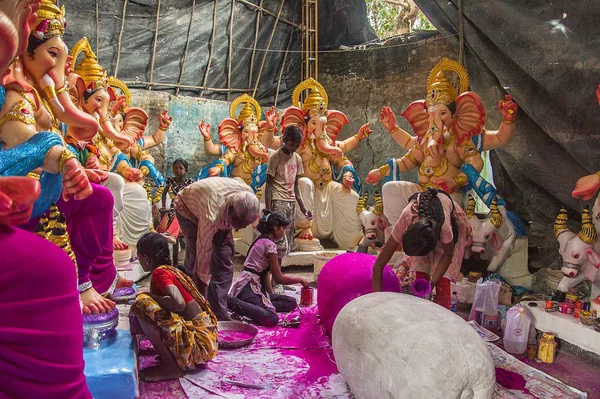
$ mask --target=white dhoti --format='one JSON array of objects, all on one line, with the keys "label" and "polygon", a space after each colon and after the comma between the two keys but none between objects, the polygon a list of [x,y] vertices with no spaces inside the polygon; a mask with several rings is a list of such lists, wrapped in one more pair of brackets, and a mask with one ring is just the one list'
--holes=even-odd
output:
[{"label": "white dhoti", "polygon": [[[351,249],[355,247],[362,236],[361,223],[356,211],[359,196],[354,190],[347,190],[339,183],[331,181],[322,189],[316,189],[313,182],[308,178],[299,178],[299,185],[300,193],[307,209],[312,211],[314,218],[312,222],[312,233],[317,238],[332,238],[341,249]],[[296,206],[296,223],[301,227],[306,226],[308,222],[305,217]]]},{"label": "white dhoti", "polygon": [[112,173],[108,173],[108,179],[101,184],[101,185],[105,187],[110,191],[114,198],[113,219],[113,226],[115,233],[117,232],[119,224],[118,225],[119,216],[122,212],[124,208],[123,199],[123,193],[125,185],[124,178],[118,174]]},{"label": "white dhoti", "polygon": [[143,186],[137,183],[130,182],[126,182],[124,187],[123,196],[123,210],[119,216],[119,222],[122,233],[121,240],[131,247],[136,247],[138,239],[147,232],[152,221],[151,205],[147,197],[147,193]]}]

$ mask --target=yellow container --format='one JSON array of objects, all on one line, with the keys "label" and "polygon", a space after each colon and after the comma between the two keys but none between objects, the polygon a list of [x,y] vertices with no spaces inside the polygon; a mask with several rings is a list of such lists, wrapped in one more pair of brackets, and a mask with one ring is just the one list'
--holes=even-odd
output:
[{"label": "yellow container", "polygon": [[538,356],[537,356],[540,361],[544,363],[553,363],[555,359],[556,350],[557,344],[554,339],[554,335],[549,333],[544,333],[539,343]]}]

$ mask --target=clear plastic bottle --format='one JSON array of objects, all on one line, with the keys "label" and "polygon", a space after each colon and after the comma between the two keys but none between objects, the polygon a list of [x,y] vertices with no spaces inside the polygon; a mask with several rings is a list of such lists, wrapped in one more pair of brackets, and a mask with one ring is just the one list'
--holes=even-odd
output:
[{"label": "clear plastic bottle", "polygon": [[451,301],[450,310],[455,313],[457,312],[457,307],[458,301],[457,292],[455,291],[452,292]]}]

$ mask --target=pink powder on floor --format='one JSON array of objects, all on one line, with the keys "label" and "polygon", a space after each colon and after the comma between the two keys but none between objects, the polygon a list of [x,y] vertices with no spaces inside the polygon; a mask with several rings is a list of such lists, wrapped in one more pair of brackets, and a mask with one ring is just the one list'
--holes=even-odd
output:
[{"label": "pink powder on floor", "polygon": [[244,332],[234,331],[220,330],[218,333],[218,340],[221,342],[225,342],[229,343],[242,341],[253,338],[252,337],[252,335]]}]

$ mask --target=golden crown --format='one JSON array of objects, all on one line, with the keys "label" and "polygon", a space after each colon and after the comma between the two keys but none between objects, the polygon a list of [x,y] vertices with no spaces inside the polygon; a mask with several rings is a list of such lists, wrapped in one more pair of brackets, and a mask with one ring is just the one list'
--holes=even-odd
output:
[{"label": "golden crown", "polygon": [[56,37],[62,37],[64,33],[66,26],[65,9],[64,5],[59,8],[56,4],[56,0],[42,0],[40,9],[36,12],[38,17],[33,28],[32,33],[33,36],[41,40],[47,40]]},{"label": "golden crown", "polygon": [[87,92],[92,93],[101,89],[106,89],[108,85],[106,73],[99,64],[96,56],[91,47],[87,38],[84,37],[76,43],[71,52],[71,56],[73,57],[73,62],[76,62],[78,55],[83,52],[85,55],[84,59],[74,67],[74,72],[80,76],[81,76],[85,83]]},{"label": "golden crown", "polygon": [[[469,80],[468,74],[465,68],[459,63],[444,57],[432,70],[428,78],[426,102],[428,106],[439,104],[449,105],[455,101],[457,96],[468,90]],[[460,83],[460,90],[456,89],[449,80],[446,74],[446,71],[454,72],[458,75]]]},{"label": "golden crown", "polygon": [[[328,96],[324,88],[319,82],[312,78],[310,78],[298,84],[292,94],[292,105],[298,108],[301,108],[305,114],[310,117],[317,116],[327,116]],[[308,89],[312,90],[303,102],[301,106],[299,101],[301,93]]]},{"label": "golden crown", "polygon": [[[245,128],[249,125],[257,125],[259,120],[258,117],[260,117],[262,110],[258,102],[254,98],[247,94],[245,94],[234,99],[230,107],[230,117],[237,120],[241,129]],[[238,106],[244,102],[244,107],[238,116],[236,117],[235,113]]]},{"label": "golden crown", "polygon": [[[107,84],[114,89],[119,89],[125,98],[125,103],[123,104],[123,108],[128,108],[131,104],[131,93],[129,89],[126,84],[122,81],[118,79],[113,76],[107,77]],[[121,109],[120,112],[124,112],[124,109]],[[114,93],[117,95],[119,93]]]}]

